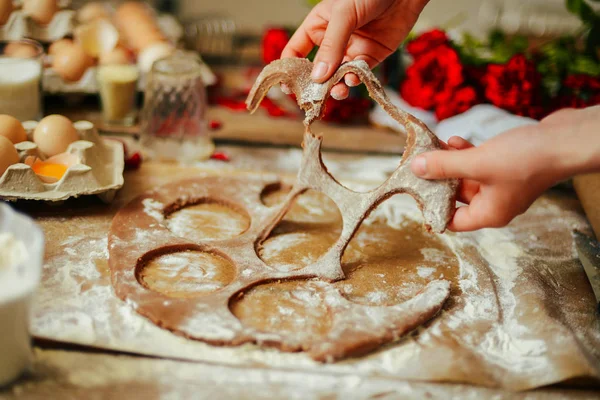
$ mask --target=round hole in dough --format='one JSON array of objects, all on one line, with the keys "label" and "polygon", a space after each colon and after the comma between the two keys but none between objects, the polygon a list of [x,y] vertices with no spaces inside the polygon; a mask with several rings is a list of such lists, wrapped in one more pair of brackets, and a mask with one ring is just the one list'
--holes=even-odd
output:
[{"label": "round hole in dough", "polygon": [[309,343],[325,336],[331,328],[331,316],[328,310],[325,300],[324,282],[292,280],[272,282],[259,285],[247,290],[241,295],[235,296],[230,305],[231,312],[245,325],[262,332],[293,335],[294,340],[299,346],[303,343]]},{"label": "round hole in dough", "polygon": [[232,282],[236,274],[236,268],[230,261],[219,255],[203,252],[190,250],[163,254],[155,257],[146,262],[138,268],[137,274],[139,282],[149,289],[173,298],[189,298],[203,296],[222,289]]},{"label": "round hole in dough", "polygon": [[188,205],[178,210],[167,215],[165,223],[168,229],[176,235],[196,242],[206,240],[222,240],[234,238],[244,233],[250,227],[250,218],[232,207],[221,203],[208,201]]},{"label": "round hole in dough", "polygon": [[[269,237],[258,245],[257,251],[260,258],[269,266],[281,271],[294,271],[305,267],[315,262],[328,251],[331,246],[338,240],[342,229],[342,217],[335,203],[328,197],[320,192],[308,191],[298,197],[284,218],[275,228]],[[271,206],[282,203],[290,190],[285,189],[273,191],[263,196],[264,205]]]}]

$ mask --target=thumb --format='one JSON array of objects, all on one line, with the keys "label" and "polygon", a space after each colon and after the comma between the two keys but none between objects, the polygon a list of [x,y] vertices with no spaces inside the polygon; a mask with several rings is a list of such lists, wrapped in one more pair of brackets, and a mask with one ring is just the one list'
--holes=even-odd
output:
[{"label": "thumb", "polygon": [[462,178],[473,179],[477,171],[478,157],[477,147],[471,149],[451,151],[443,150],[430,152],[421,154],[414,158],[411,163],[411,171],[418,177],[425,179],[435,179]]}]

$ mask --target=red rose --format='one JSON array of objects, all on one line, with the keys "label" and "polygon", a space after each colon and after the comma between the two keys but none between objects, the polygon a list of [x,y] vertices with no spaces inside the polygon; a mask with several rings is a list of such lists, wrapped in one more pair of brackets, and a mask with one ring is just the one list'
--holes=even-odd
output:
[{"label": "red rose", "polygon": [[440,46],[449,44],[449,40],[445,32],[438,29],[434,29],[424,33],[419,36],[415,39],[409,42],[406,47],[407,52],[415,58]]},{"label": "red rose", "polygon": [[600,91],[600,79],[589,75],[581,74],[574,74],[567,77],[563,83],[565,87],[570,89],[579,90]]},{"label": "red rose", "polygon": [[283,50],[287,44],[290,38],[288,31],[282,28],[271,28],[266,30],[263,36],[262,41],[262,56],[264,64],[268,64],[280,58]]},{"label": "red rose", "polygon": [[443,120],[462,113],[479,103],[477,93],[473,87],[465,86],[455,91],[447,101],[442,102],[436,106],[435,113],[438,120]]},{"label": "red rose", "polygon": [[339,101],[329,97],[325,104],[325,109],[321,119],[326,122],[345,123],[367,118],[371,103],[368,99],[360,97],[351,97]]},{"label": "red rose", "polygon": [[488,65],[485,75],[483,76],[482,81],[485,91],[485,96],[490,102],[498,107],[519,115],[528,115],[527,109],[531,106],[535,104],[540,92],[540,84],[541,80],[540,75],[537,71],[534,64],[526,59],[523,54],[517,54],[510,59],[507,64],[502,65],[496,64],[492,64]]},{"label": "red rose", "polygon": [[406,78],[401,85],[400,91],[403,98],[411,105],[428,110],[433,108],[446,99],[450,98],[455,89],[462,85],[464,80],[463,75],[463,68],[460,62],[459,57],[455,50],[445,45],[436,47],[435,51],[427,52],[417,59],[406,71]]}]

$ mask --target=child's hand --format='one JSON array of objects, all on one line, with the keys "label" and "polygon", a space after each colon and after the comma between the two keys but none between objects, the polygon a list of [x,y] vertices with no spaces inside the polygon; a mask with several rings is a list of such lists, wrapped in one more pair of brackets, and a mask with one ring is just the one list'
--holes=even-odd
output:
[{"label": "child's hand", "polygon": [[539,124],[517,128],[496,137],[476,148],[462,138],[452,137],[447,144],[451,150],[426,153],[415,158],[411,166],[414,174],[427,179],[461,178],[459,200],[469,205],[458,209],[449,227],[452,231],[470,231],[488,227],[499,227],[507,225],[513,218],[525,212],[534,201],[546,190],[555,184],[576,174],[600,170],[600,106],[582,110],[564,110],[550,116]]},{"label": "child's hand", "polygon": [[[323,82],[330,78],[342,62],[358,59],[364,60],[373,68],[396,50],[413,26],[428,0],[324,0],[315,6],[292,37],[282,54],[282,58],[297,57],[306,57],[315,46],[319,46],[313,71],[313,79],[317,82]],[[357,86],[360,82],[356,75],[348,74],[345,78],[346,85],[342,82],[332,89],[332,96],[337,99],[342,99],[348,96],[348,86]]]}]

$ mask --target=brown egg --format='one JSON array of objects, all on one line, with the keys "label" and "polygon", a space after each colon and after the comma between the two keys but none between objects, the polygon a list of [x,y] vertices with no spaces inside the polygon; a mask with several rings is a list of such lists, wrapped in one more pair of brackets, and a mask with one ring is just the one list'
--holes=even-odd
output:
[{"label": "brown egg", "polygon": [[14,164],[19,163],[19,156],[17,151],[12,142],[8,139],[0,135],[0,178],[4,173],[10,166]]},{"label": "brown egg", "polygon": [[107,5],[101,2],[91,2],[86,4],[78,11],[77,16],[79,22],[84,24],[90,22],[94,21],[98,19],[106,19],[110,18],[110,13]]},{"label": "brown egg", "polygon": [[119,20],[124,17],[126,18],[131,15],[148,14],[149,10],[148,6],[142,2],[138,1],[127,1],[122,4],[117,8],[116,12],[116,16]]},{"label": "brown egg", "polygon": [[94,61],[92,58],[87,55],[79,45],[73,44],[72,46],[68,46],[59,49],[53,57],[52,67],[65,81],[70,82],[79,81],[83,76],[88,68],[93,65]]},{"label": "brown egg", "polygon": [[74,42],[70,39],[61,39],[55,42],[49,47],[48,54],[53,56],[55,55],[67,47],[72,46]]},{"label": "brown egg", "polygon": [[58,0],[23,0],[23,10],[25,14],[31,17],[31,19],[41,25],[45,25],[51,22],[54,16],[59,10],[58,4]]},{"label": "brown egg", "polygon": [[99,60],[99,65],[124,65],[132,63],[132,59],[131,55],[129,51],[122,47],[116,47],[116,48],[106,53],[101,54]]},{"label": "brown egg", "polygon": [[136,51],[140,51],[146,47],[157,42],[166,40],[161,32],[150,10],[145,4],[137,2],[128,2],[117,8],[116,18],[116,22],[128,46]]},{"label": "brown egg", "polygon": [[25,130],[19,120],[9,115],[0,115],[0,136],[4,137],[8,139],[14,144],[20,143],[26,141],[27,141],[27,135]]},{"label": "brown egg", "polygon": [[13,10],[13,4],[12,0],[0,0],[0,25],[3,25],[7,23]]},{"label": "brown egg", "polygon": [[80,139],[77,131],[69,119],[60,115],[50,115],[41,120],[34,131],[33,139],[42,153],[48,157],[51,157],[66,152],[70,144]]},{"label": "brown egg", "polygon": [[145,31],[144,30],[135,33],[137,37],[137,41],[136,42],[138,46],[139,52],[157,43],[166,42],[167,40],[164,35],[160,32],[156,30],[151,30]]},{"label": "brown egg", "polygon": [[31,58],[35,57],[39,54],[37,49],[34,45],[26,44],[27,43],[12,42],[7,45],[4,49],[4,54],[10,57],[17,58]]}]

